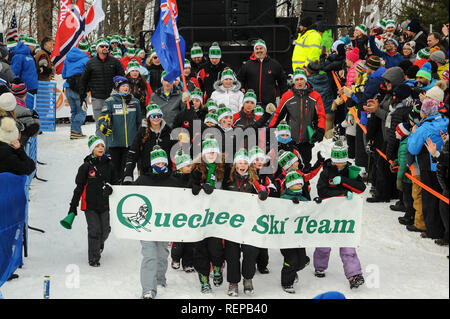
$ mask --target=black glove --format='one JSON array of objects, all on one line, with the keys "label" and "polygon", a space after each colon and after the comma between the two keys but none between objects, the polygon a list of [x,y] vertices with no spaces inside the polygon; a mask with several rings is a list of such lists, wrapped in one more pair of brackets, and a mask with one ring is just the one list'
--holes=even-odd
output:
[{"label": "black glove", "polygon": [[324,130],[320,128],[318,128],[314,134],[311,139],[311,143],[314,144],[318,142],[322,142],[324,135]]},{"label": "black glove", "polygon": [[318,152],[317,153],[317,162],[321,163],[322,165],[325,161],[325,158],[323,157],[320,151]]},{"label": "black glove", "polygon": [[205,193],[209,195],[213,193],[214,189],[215,188],[211,185],[207,183],[204,183],[203,185],[203,189],[205,192]]},{"label": "black glove", "polygon": [[76,217],[77,215],[77,208],[72,208],[72,206],[69,210],[68,215],[73,214],[71,213],[75,214]]},{"label": "black glove", "polygon": [[314,202],[318,203],[316,204],[321,204],[322,202],[322,198],[318,197],[316,197],[315,199],[314,197]]},{"label": "black glove", "polygon": [[266,190],[260,190],[259,194],[258,192],[258,197],[261,201],[265,201],[268,197],[268,191]]},{"label": "black glove", "polygon": [[111,186],[107,184],[106,183],[103,187],[103,196],[106,197],[110,196],[113,192],[113,190]]},{"label": "black glove", "polygon": [[294,204],[299,204],[300,202],[300,200],[296,197],[294,197],[291,199]]},{"label": "black glove", "polygon": [[201,189],[201,186],[199,185],[192,185],[192,194],[196,196],[198,195]]}]

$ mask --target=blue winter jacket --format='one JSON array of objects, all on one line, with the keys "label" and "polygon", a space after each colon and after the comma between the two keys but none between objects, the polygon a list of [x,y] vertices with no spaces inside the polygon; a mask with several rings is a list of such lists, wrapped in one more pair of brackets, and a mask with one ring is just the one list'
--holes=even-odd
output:
[{"label": "blue winter jacket", "polygon": [[312,85],[313,89],[319,93],[321,95],[324,107],[327,114],[332,112],[331,108],[333,101],[333,95],[329,79],[326,73],[321,71],[320,73],[313,75],[309,76],[307,80]]},{"label": "blue winter jacket", "polygon": [[15,77],[20,77],[26,85],[28,90],[37,90],[39,85],[38,80],[38,76],[36,68],[36,63],[34,59],[28,46],[25,45],[20,41],[14,50],[14,55],[11,62],[11,69]]},{"label": "blue winter jacket", "polygon": [[385,67],[380,67],[373,73],[369,76],[364,91],[364,95],[366,99],[372,99],[375,97],[379,90],[381,85],[384,81],[382,77],[383,75],[387,70]]},{"label": "blue winter jacket", "polygon": [[440,151],[444,143],[441,137],[440,133],[441,131],[445,133],[447,130],[449,119],[439,114],[432,116],[428,117],[421,122],[419,127],[417,128],[415,132],[411,134],[408,140],[408,152],[416,156],[416,161],[420,164],[421,160],[418,155],[420,154],[422,156],[426,154],[427,158],[428,156],[431,167],[431,171],[436,171],[437,163],[433,163],[431,156],[428,151],[424,145],[427,139],[430,138],[436,145],[436,149]]},{"label": "blue winter jacket", "polygon": [[380,50],[377,46],[375,42],[375,37],[370,35],[369,40],[370,47],[371,49],[373,54],[385,60],[387,69],[398,66],[402,60],[404,60],[403,56],[399,53],[397,52],[392,56],[386,52]]},{"label": "blue winter jacket", "polygon": [[[62,75],[63,79],[67,79],[77,74],[82,74],[84,71],[86,63],[89,61],[89,56],[78,49],[79,48],[73,47],[69,52],[66,57],[62,71]],[[64,88],[68,88],[69,86],[67,82],[64,83]]]}]

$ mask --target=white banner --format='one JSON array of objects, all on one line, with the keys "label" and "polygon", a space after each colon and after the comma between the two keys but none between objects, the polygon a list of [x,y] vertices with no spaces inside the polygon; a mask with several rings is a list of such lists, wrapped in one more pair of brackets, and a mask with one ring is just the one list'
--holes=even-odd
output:
[{"label": "white banner", "polygon": [[186,242],[196,242],[209,237],[223,238],[238,243],[273,249],[307,247],[357,247],[360,241],[363,198],[356,194],[351,201],[344,198],[332,198],[325,200],[320,204],[313,202],[302,202],[295,204],[290,200],[285,199],[269,198],[265,201],[260,201],[256,195],[231,191],[215,190],[210,196],[202,192],[197,196],[192,195],[191,189],[141,186],[113,186],[113,193],[110,198],[111,218],[111,228],[116,237],[126,239],[153,241]]},{"label": "white banner", "polygon": [[[56,92],[56,118],[71,118],[71,111],[69,103],[65,95],[63,86],[65,82],[65,80],[60,76],[56,76],[54,81],[51,82],[55,82],[57,87]],[[90,94],[88,94],[88,106],[87,115],[92,117],[93,113],[92,105],[91,101]]]}]

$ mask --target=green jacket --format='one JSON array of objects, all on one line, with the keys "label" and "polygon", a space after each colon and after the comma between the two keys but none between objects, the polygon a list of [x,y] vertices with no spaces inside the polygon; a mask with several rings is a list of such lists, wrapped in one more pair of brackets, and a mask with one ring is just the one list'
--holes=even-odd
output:
[{"label": "green jacket", "polygon": [[281,198],[286,199],[291,199],[295,197],[299,199],[301,201],[308,201],[308,199],[301,194],[303,193],[295,193],[289,189],[287,187],[282,194]]},{"label": "green jacket", "polygon": [[140,109],[140,101],[133,97],[132,96],[128,103],[122,96],[114,92],[104,103],[104,106],[98,121],[99,127],[103,124],[107,125],[109,120],[112,133],[107,139],[108,147],[127,147],[131,146],[142,121]]},{"label": "green jacket", "polygon": [[399,170],[397,174],[397,179],[402,179],[402,182],[407,183],[411,183],[411,180],[409,179],[405,176],[405,172],[407,171],[407,158],[406,160],[408,150],[407,145],[408,147],[408,138],[405,138],[402,142],[401,140],[398,151],[398,156]]}]

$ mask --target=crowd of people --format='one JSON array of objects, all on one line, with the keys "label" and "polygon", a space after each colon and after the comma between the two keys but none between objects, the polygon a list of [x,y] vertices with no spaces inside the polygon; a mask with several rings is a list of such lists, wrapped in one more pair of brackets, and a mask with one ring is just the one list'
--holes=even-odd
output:
[{"label": "crowd of people", "polygon": [[[88,226],[88,259],[91,266],[98,267],[105,242],[110,232],[108,198],[112,191],[111,185],[140,185],[190,188],[194,197],[201,192],[211,195],[217,189],[258,194],[259,201],[275,196],[295,203],[337,197],[350,199],[366,190],[366,183],[371,184],[369,203],[380,203],[398,200],[390,209],[406,213],[399,220],[409,231],[420,232],[422,237],[434,239],[437,245],[448,246],[449,236],[448,204],[417,183],[422,183],[448,199],[448,163],[449,25],[442,26],[442,33],[427,33],[416,18],[400,23],[390,19],[382,19],[371,29],[362,24],[355,27],[353,32],[333,42],[328,50],[323,50],[322,25],[307,18],[300,21],[300,31],[292,57],[293,71],[291,77],[276,59],[269,57],[267,43],[262,39],[255,41],[252,56],[236,71],[223,61],[221,48],[217,42],[212,43],[206,55],[198,44],[194,43],[184,64],[185,86],[180,78],[170,83],[155,51],[136,50],[134,38],[116,36],[102,38],[92,45],[84,40],[68,53],[62,73],[66,95],[72,111],[70,140],[86,138],[81,129],[86,117],[87,93],[91,95],[97,134],[88,138],[89,152],[78,172],[69,214],[75,214],[81,198]],[[226,261],[229,296],[237,296],[242,278],[245,293],[252,294],[255,271],[268,275],[269,256],[267,249],[237,243],[219,238],[208,238],[196,243],[171,243],[171,268],[198,273],[202,293],[211,292],[210,273],[217,288],[223,283],[223,270]],[[55,74],[50,58],[52,42],[47,39],[33,59],[36,43],[32,38],[25,38],[2,53],[0,78],[4,79],[0,101],[0,116],[16,119],[12,109],[21,107],[17,91],[36,93],[38,80],[51,80]],[[168,243],[142,241],[141,281],[143,298],[156,298],[158,284],[165,286],[169,252]],[[294,283],[298,281],[298,272],[311,263],[304,248],[281,249],[284,260],[281,276],[281,286],[286,293],[295,293]],[[365,283],[355,248],[342,247],[339,251],[350,288],[356,288]],[[0,146],[15,154],[14,161],[24,161],[18,135],[11,123],[1,119]],[[331,249],[322,247],[314,251],[313,264],[317,278],[324,278]],[[331,158],[325,159],[319,151],[313,163],[313,147],[325,139],[333,139]],[[238,129],[254,132],[254,143],[248,138],[236,139]],[[310,181],[318,176],[317,198],[312,199]],[[351,177],[351,165],[361,168],[361,175]],[[11,157],[0,156],[0,172]],[[201,134],[210,129],[216,134]],[[276,143],[269,143],[273,133]],[[30,167],[17,173],[28,173]]]}]

